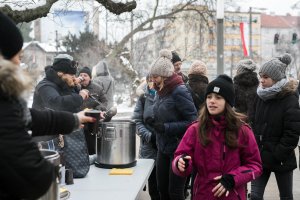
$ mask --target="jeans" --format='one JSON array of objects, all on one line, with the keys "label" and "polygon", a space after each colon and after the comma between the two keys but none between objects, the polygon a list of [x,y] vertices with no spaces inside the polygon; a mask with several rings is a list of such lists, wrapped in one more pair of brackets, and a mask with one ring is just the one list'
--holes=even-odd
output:
[{"label": "jeans", "polygon": [[171,164],[172,166],[173,155],[167,155],[160,152],[158,152],[156,164],[156,172],[157,178],[158,188],[160,195],[160,199],[163,200],[184,200],[184,190],[186,179],[186,178],[178,176],[177,175],[173,173]]},{"label": "jeans", "polygon": [[[280,200],[293,200],[293,171],[289,171],[287,172],[274,172],[277,184],[279,191]],[[263,174],[259,177],[251,182],[251,200],[263,200],[264,191],[270,177],[271,173],[271,171],[267,169],[263,169]]]}]

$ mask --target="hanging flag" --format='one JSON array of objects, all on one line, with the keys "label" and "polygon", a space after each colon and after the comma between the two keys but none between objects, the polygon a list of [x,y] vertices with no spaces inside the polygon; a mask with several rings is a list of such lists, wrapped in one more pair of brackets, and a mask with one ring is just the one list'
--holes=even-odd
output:
[{"label": "hanging flag", "polygon": [[240,25],[241,38],[243,50],[244,56],[247,57],[249,56],[249,42],[248,44],[249,40],[249,24],[247,23],[241,22]]}]

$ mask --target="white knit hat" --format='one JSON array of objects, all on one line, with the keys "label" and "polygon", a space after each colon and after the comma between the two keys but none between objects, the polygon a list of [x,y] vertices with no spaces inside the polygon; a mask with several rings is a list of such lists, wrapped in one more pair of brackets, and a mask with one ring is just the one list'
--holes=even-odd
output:
[{"label": "white knit hat", "polygon": [[252,72],[256,70],[257,66],[255,62],[251,59],[242,59],[244,60],[240,60],[236,66],[237,72],[237,74],[240,74],[246,72]]},{"label": "white knit hat", "polygon": [[188,75],[193,74],[197,75],[201,75],[206,76],[207,74],[207,67],[205,63],[199,60],[195,60],[191,65],[191,66],[189,70]]},{"label": "white knit hat", "polygon": [[162,49],[159,53],[159,57],[153,62],[151,66],[150,73],[152,75],[156,75],[164,77],[168,77],[172,76],[174,72],[174,68],[172,62],[171,63],[172,55],[171,51],[170,51],[166,49]]}]

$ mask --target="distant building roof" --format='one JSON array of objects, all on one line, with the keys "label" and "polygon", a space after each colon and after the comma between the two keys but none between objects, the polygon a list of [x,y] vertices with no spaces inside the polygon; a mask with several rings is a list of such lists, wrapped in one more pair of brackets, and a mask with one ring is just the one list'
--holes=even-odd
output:
[{"label": "distant building roof", "polygon": [[262,14],[261,17],[261,27],[270,28],[297,28],[300,23],[300,17],[298,16],[292,16],[289,14],[285,15],[287,16],[272,15]]},{"label": "distant building roof", "polygon": [[66,48],[63,46],[58,47],[58,50],[54,44],[47,43],[43,43],[36,41],[31,41],[33,42],[24,43],[23,48],[24,49],[25,49],[29,46],[32,45],[36,45],[44,51],[48,53],[62,52],[66,52]]}]

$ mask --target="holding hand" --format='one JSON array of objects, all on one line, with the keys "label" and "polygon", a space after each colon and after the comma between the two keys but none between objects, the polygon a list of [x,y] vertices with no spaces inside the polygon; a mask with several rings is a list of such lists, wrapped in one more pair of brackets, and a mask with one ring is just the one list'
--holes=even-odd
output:
[{"label": "holding hand", "polygon": [[[85,111],[81,111],[75,114],[77,115],[79,121],[80,127],[81,128],[82,128],[85,126],[82,124],[87,123],[93,123],[97,120],[95,118],[88,116],[85,115]],[[104,113],[102,112],[100,112],[100,119],[104,119]]]},{"label": "holding hand", "polygon": [[84,101],[85,100],[88,98],[89,98],[89,91],[85,89],[81,89],[83,90],[80,90],[79,95],[81,95]]},{"label": "holding hand", "polygon": [[188,156],[184,154],[185,155],[183,155],[178,159],[177,164],[177,168],[178,168],[180,172],[184,172],[187,168],[189,165],[189,161],[191,160],[191,156]]}]

